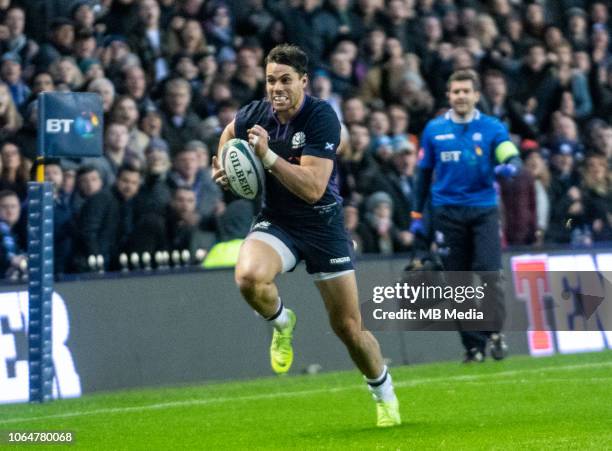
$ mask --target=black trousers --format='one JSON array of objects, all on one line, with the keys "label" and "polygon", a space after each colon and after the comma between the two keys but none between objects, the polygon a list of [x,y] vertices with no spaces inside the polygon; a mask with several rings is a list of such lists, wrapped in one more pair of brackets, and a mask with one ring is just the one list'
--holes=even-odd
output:
[{"label": "black trousers", "polygon": [[[483,331],[474,330],[474,322],[469,325],[459,322],[459,331],[463,346],[468,350],[474,348],[484,350],[489,334],[501,331],[506,312],[503,295],[501,272],[501,248],[499,214],[498,207],[439,206],[433,210],[433,222],[434,236],[445,271],[470,272],[477,274],[480,278],[480,283],[487,285],[487,310],[491,314],[488,322],[489,330]],[[463,273],[458,280],[448,281],[453,284],[466,284],[466,278],[472,275]]]}]

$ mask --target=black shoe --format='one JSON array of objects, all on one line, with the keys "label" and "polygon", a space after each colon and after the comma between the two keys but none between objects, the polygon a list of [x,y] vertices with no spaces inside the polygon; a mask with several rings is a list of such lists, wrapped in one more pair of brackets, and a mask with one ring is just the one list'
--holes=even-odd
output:
[{"label": "black shoe", "polygon": [[477,348],[471,348],[470,350],[466,351],[463,363],[480,363],[484,362],[485,358],[485,355],[483,351]]},{"label": "black shoe", "polygon": [[496,360],[502,360],[507,356],[508,352],[508,347],[504,340],[503,334],[499,333],[492,333],[489,338],[489,351],[492,358]]}]

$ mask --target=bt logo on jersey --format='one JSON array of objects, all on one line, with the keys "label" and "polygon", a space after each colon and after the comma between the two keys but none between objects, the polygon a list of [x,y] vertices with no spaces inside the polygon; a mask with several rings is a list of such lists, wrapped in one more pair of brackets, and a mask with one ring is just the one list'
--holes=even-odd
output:
[{"label": "bt logo on jersey", "polygon": [[443,162],[456,162],[460,161],[461,153],[462,152],[457,150],[455,151],[444,151],[440,152],[440,160]]}]

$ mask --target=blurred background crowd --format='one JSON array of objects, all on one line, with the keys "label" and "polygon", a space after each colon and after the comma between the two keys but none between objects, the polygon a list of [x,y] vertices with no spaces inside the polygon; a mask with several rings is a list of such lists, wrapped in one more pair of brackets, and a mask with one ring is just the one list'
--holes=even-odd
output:
[{"label": "blurred background crowd", "polygon": [[209,249],[213,244],[243,237],[258,206],[220,191],[210,178],[210,157],[216,152],[219,135],[241,106],[265,95],[263,57],[274,45],[288,41],[300,46],[310,55],[310,93],[329,101],[344,125],[339,158],[340,185],[345,201],[346,226],[355,240],[357,253],[390,254],[410,250],[415,238],[408,232],[419,137],[425,122],[446,109],[446,78],[456,69],[474,68],[482,78],[482,97],[477,108],[504,121],[521,151],[525,166],[516,178],[498,183],[503,209],[502,237],[506,246],[556,244],[588,246],[612,240],[612,67],[610,2],[582,0],[225,0],[0,0],[0,275],[20,266],[26,249],[27,184],[36,155],[37,95],[43,91],[86,91],[100,94],[105,111],[104,157],[92,159],[51,161],[44,171],[55,187],[55,273],[86,272],[89,255],[103,255],[105,269],[117,269],[120,254],[181,250]]}]

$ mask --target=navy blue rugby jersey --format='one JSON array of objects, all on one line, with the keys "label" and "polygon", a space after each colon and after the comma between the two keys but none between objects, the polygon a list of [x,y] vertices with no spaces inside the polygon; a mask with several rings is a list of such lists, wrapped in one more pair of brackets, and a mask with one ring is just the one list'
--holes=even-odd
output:
[{"label": "navy blue rugby jersey", "polygon": [[336,150],[340,141],[340,123],[333,109],[325,101],[306,95],[299,111],[285,125],[280,122],[268,100],[253,101],[239,110],[235,119],[235,134],[237,138],[248,140],[247,130],[256,125],[262,126],[269,133],[269,148],[282,158],[293,164],[299,165],[302,156],[306,155],[330,159],[334,162],[333,169],[324,194],[320,200],[314,205],[309,204],[292,193],[273,175],[266,172],[266,188],[263,203],[264,214],[280,218],[317,218],[323,215],[334,205],[342,206],[342,202],[337,181]]}]

